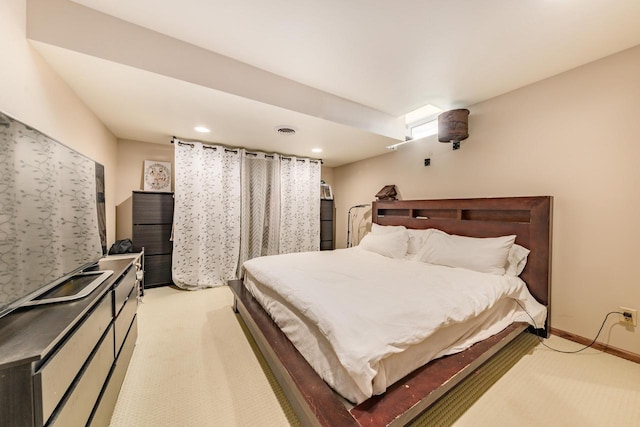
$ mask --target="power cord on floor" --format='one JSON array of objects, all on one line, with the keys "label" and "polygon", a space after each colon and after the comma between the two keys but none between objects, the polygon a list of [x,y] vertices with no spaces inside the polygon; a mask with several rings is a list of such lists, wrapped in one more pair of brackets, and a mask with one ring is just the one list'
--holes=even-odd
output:
[{"label": "power cord on floor", "polygon": [[[540,336],[536,335],[540,343],[545,347],[553,351],[561,353],[570,354],[578,353],[587,349],[593,346],[596,342],[603,329],[606,322],[610,315],[617,314],[624,315],[624,313],[614,311],[606,314],[606,315],[595,337],[591,343],[580,349],[572,351],[568,351],[556,349],[545,344],[543,340]],[[516,301],[517,303],[528,316],[531,320],[534,328],[539,329],[530,313],[521,305],[519,301]]]}]

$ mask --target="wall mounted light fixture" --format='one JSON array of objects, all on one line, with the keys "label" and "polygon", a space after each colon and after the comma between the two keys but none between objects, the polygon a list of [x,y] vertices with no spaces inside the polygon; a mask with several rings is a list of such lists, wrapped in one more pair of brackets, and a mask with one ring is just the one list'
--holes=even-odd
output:
[{"label": "wall mounted light fixture", "polygon": [[438,117],[438,141],[447,143],[452,142],[454,151],[460,147],[460,141],[468,138],[468,123],[469,109],[457,109],[455,110],[451,110],[441,113]]}]

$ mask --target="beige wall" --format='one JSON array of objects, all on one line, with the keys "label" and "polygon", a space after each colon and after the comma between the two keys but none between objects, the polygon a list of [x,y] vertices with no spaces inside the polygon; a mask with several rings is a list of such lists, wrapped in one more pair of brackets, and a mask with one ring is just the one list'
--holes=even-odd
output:
[{"label": "beige wall", "polygon": [[[543,195],[554,196],[551,326],[592,339],[606,314],[623,306],[640,309],[640,281],[636,270],[640,252],[640,227],[632,222],[640,208],[640,140],[640,46],[470,107],[469,138],[458,151],[451,151],[450,145],[438,143],[434,137],[404,145],[395,152],[336,168],[334,172],[334,189],[337,211],[337,242],[343,247],[346,237],[346,219],[349,206],[369,202],[384,184],[397,184],[403,199]],[[640,355],[640,328],[628,328],[610,319],[599,340]],[[423,167],[424,157],[431,157],[432,166]]]},{"label": "beige wall", "polygon": [[33,127],[68,146],[105,165],[107,232],[108,246],[112,243],[115,237],[115,191],[116,139],[109,131],[58,76],[30,45],[26,38],[26,0],[5,0],[0,3],[0,50],[3,60],[0,69],[0,110]]},{"label": "beige wall", "polygon": [[333,187],[334,181],[334,168],[323,166],[321,168],[321,179],[323,180],[329,185]]},{"label": "beige wall", "polygon": [[174,187],[174,169],[173,165],[174,157],[173,144],[159,144],[126,140],[118,140],[117,163],[116,201],[117,219],[116,239],[132,238],[132,207],[131,196],[133,190],[143,190],[144,186],[143,182],[144,160],[152,160],[172,163],[172,192]]}]

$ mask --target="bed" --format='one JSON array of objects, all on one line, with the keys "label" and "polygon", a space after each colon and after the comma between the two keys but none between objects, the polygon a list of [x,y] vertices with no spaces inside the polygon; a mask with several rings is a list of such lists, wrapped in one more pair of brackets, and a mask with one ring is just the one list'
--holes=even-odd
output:
[{"label": "bed", "polygon": [[[241,315],[303,424],[327,426],[360,426],[405,425],[526,329],[545,336],[549,328],[544,318],[538,320],[536,329],[522,321],[510,322],[495,330],[467,349],[442,357],[433,351],[438,358],[421,367],[410,367],[405,373],[395,368],[403,363],[376,366],[385,381],[373,380],[375,396],[351,394],[338,386],[318,366],[318,362],[309,360],[331,385],[356,404],[349,404],[325,383],[263,308],[273,311],[274,302],[267,276],[272,275],[276,282],[283,282],[286,275],[286,262],[280,266],[268,263],[264,274],[254,268],[247,275],[245,282],[233,281],[229,283],[235,295],[236,309]],[[372,216],[373,222],[385,228],[399,225],[412,229],[437,229],[453,235],[476,237],[494,237],[514,235],[516,243],[530,249],[525,269],[520,276],[526,283],[530,295],[540,304],[548,306],[550,277],[551,197],[517,197],[511,198],[432,200],[374,202]],[[360,269],[370,269],[373,276],[383,274],[375,271],[375,264],[388,264],[391,271],[398,265],[369,254],[359,261],[365,251],[356,248],[323,254],[322,259],[339,278],[350,273],[332,259],[348,257],[347,264],[360,265]],[[423,268],[417,262],[409,265],[416,270],[405,274],[397,273],[399,295],[410,284],[412,275],[420,276]],[[312,271],[293,276],[292,283],[306,281],[312,283],[316,274]],[[323,317],[321,308],[316,313],[305,306],[291,309],[312,317]],[[307,329],[306,323],[282,324],[285,332],[290,335],[291,329]],[[292,264],[301,266],[305,264],[305,254],[295,254]],[[343,292],[340,298],[349,306],[357,295]],[[322,332],[335,328],[330,324],[319,322]],[[354,389],[363,389],[372,377],[368,377]],[[428,352],[429,343],[413,353]],[[327,345],[317,345],[323,355],[326,351]],[[291,287],[285,294],[296,294],[298,290]],[[337,351],[338,358],[344,362],[344,352]],[[375,280],[365,275],[360,281]],[[304,345],[299,349],[309,358]],[[460,288],[459,294],[466,294],[465,288]],[[418,343],[423,344],[423,337],[418,337]],[[347,357],[346,370],[351,366]],[[403,349],[398,355],[409,353]],[[356,339],[352,334],[347,341]],[[257,265],[267,260],[258,260]],[[376,335],[380,333],[377,324]]]}]

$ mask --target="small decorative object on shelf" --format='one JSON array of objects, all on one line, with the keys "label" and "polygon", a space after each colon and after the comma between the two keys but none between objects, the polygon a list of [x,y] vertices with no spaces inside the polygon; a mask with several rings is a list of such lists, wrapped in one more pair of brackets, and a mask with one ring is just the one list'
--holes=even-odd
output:
[{"label": "small decorative object on shelf", "polygon": [[397,192],[395,186],[396,185],[386,185],[374,196],[380,201],[385,201],[396,200]]},{"label": "small decorative object on shelf", "polygon": [[149,160],[145,160],[144,165],[144,191],[154,191],[171,192],[171,162],[164,162]]},{"label": "small decorative object on shelf", "polygon": [[321,183],[320,187],[321,199],[324,200],[333,200],[333,197],[332,190],[329,184],[326,184],[324,180],[322,180]]}]

